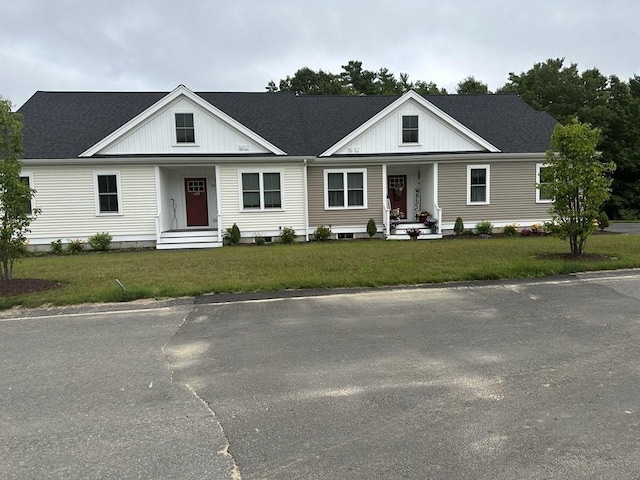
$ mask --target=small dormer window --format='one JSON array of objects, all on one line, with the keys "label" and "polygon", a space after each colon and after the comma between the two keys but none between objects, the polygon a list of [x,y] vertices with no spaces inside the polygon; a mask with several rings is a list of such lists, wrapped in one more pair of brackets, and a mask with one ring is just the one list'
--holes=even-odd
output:
[{"label": "small dormer window", "polygon": [[419,116],[415,115],[402,116],[402,143],[418,143],[419,139],[418,132],[418,117]]},{"label": "small dormer window", "polygon": [[195,143],[194,117],[193,113],[175,113],[176,133],[176,143]]}]

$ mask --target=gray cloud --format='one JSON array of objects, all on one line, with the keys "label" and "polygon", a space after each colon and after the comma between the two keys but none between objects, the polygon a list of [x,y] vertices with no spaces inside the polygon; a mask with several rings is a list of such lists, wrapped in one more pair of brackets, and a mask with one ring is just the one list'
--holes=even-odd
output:
[{"label": "gray cloud", "polygon": [[262,91],[269,80],[278,80],[304,66],[338,73],[348,60],[362,60],[366,69],[386,67],[394,73],[407,72],[412,80],[432,81],[452,91],[461,79],[471,74],[494,89],[506,83],[509,71],[521,72],[548,58],[564,57],[583,69],[597,67],[606,75],[615,74],[625,79],[640,72],[640,30],[636,26],[640,5],[634,1],[620,0],[606,4],[597,0],[520,2],[503,0],[484,1],[464,0],[440,2],[422,0],[297,2],[281,0],[190,1],[144,0],[57,0],[0,0],[0,17],[4,19],[0,35],[0,94],[18,106],[37,90],[169,90],[181,83],[194,90]]}]

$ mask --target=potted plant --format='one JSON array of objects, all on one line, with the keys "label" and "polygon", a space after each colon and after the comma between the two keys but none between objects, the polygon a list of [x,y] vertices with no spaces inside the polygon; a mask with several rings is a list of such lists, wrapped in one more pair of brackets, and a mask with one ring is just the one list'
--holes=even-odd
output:
[{"label": "potted plant", "polygon": [[416,217],[419,221],[421,223],[425,223],[427,219],[427,218],[431,216],[430,212],[423,210],[416,212]]},{"label": "potted plant", "polygon": [[390,227],[393,231],[394,230],[400,222],[400,218],[404,218],[404,214],[399,208],[395,208],[390,211]]},{"label": "potted plant", "polygon": [[438,225],[438,221],[435,217],[427,216],[424,220],[423,222],[425,226],[426,227],[431,230],[431,233],[437,233]]},{"label": "potted plant", "polygon": [[417,240],[418,237],[421,233],[421,229],[419,228],[410,228],[406,230],[407,235],[409,235],[410,239],[413,240]]}]

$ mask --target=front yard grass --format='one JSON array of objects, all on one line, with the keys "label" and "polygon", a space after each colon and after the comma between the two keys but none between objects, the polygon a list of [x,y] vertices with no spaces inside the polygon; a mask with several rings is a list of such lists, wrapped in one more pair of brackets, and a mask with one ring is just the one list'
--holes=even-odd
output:
[{"label": "front yard grass", "polygon": [[[373,240],[314,242],[306,244],[228,247],[206,250],[176,251],[159,251],[155,250],[37,256],[21,259],[14,266],[14,277],[47,279],[63,283],[61,288],[25,295],[0,298],[0,309],[18,305],[33,307],[44,305],[64,305],[92,302],[112,302],[138,299],[189,296],[212,293],[311,288],[366,287],[509,278],[532,278],[583,271],[640,267],[640,237],[628,235],[599,235],[589,238],[586,249],[587,259],[571,260],[558,255],[569,252],[568,243],[549,237],[492,238],[488,239],[466,238],[410,242],[400,242]],[[123,291],[116,282],[116,278],[126,287]]]}]

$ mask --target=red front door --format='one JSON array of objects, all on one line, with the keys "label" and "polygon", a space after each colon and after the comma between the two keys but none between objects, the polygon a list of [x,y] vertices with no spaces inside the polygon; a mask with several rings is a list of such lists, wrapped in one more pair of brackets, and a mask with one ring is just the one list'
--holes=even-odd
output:
[{"label": "red front door", "polygon": [[206,187],[206,178],[185,178],[186,212],[188,227],[197,226],[209,226],[208,217],[207,192]]},{"label": "red front door", "polygon": [[406,175],[392,175],[388,177],[388,194],[392,209],[399,208],[403,214],[402,218],[412,218],[413,214],[410,216],[407,211],[407,204]]}]

